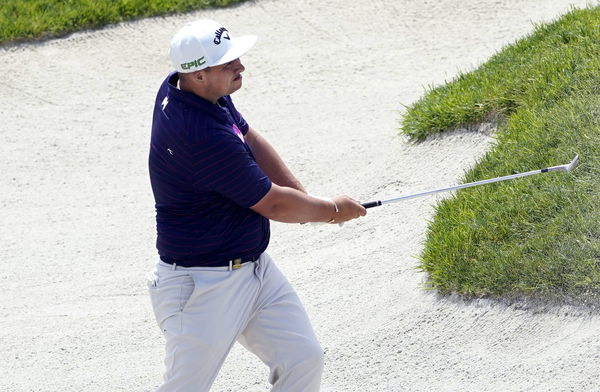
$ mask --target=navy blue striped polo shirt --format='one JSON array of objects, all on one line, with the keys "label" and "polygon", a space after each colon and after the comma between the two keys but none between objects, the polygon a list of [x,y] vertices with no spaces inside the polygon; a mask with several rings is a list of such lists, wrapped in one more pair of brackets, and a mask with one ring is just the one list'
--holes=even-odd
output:
[{"label": "navy blue striped polo shirt", "polygon": [[156,246],[161,259],[188,265],[207,266],[221,265],[232,258],[257,256],[267,248],[270,235],[269,220],[248,208],[257,203],[271,189],[271,181],[259,167],[250,148],[243,139],[249,127],[228,96],[222,97],[216,105],[196,95],[177,89],[178,73],[171,73],[161,85],[156,98],[153,117],[149,164],[150,179],[155,200],[157,236]]}]

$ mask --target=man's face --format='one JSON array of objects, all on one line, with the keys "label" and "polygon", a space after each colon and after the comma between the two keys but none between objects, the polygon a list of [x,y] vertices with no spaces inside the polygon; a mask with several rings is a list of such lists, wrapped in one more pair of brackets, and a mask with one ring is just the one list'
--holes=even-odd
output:
[{"label": "man's face", "polygon": [[223,96],[229,95],[241,88],[242,84],[242,76],[241,74],[245,69],[239,58],[230,62],[217,66],[208,68],[205,74],[206,78],[204,87],[209,96],[215,98],[215,100]]}]

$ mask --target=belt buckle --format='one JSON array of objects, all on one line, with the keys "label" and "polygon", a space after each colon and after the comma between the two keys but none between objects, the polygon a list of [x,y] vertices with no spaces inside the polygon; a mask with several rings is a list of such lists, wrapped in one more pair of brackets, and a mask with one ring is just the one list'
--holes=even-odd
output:
[{"label": "belt buckle", "polygon": [[237,269],[241,268],[242,264],[241,266],[242,259],[240,258],[236,258],[231,260],[233,264],[232,267],[232,269]]}]

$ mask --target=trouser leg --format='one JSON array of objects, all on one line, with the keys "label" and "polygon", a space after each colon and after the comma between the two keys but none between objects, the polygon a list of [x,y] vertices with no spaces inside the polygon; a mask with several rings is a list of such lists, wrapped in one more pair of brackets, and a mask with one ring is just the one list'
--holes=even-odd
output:
[{"label": "trouser leg", "polygon": [[155,279],[148,285],[157,322],[166,338],[165,353],[165,368],[164,381],[157,392],[200,392],[209,391],[228,353],[242,330],[246,326],[261,284],[254,274],[253,264],[230,272],[224,271],[184,269],[172,270],[169,266],[160,264],[155,271]]},{"label": "trouser leg", "polygon": [[256,273],[261,283],[261,289],[257,301],[256,310],[238,339],[240,343],[250,351],[256,354],[270,369],[270,382],[273,386],[272,392],[308,392],[319,391],[323,366],[323,351],[315,335],[306,312],[293,288],[267,255],[257,267]]}]

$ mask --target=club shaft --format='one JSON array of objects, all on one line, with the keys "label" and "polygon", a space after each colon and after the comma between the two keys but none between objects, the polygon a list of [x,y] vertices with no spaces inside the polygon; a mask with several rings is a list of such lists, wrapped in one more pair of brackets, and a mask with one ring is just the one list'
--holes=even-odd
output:
[{"label": "club shaft", "polygon": [[390,199],[362,203],[363,207],[370,208],[387,204],[424,196],[432,194],[456,190],[492,183],[538,174],[560,170],[566,171],[569,165],[560,165],[557,166],[520,173],[473,182],[450,187],[443,188],[412,194]]}]

